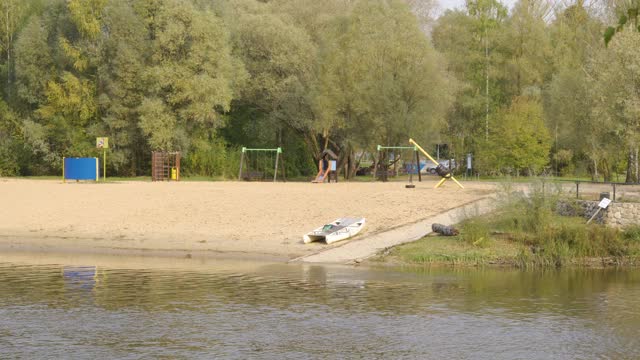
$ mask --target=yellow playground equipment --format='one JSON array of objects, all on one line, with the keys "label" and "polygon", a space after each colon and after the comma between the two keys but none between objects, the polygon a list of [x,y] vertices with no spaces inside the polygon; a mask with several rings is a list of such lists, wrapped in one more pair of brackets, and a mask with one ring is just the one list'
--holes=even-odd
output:
[{"label": "yellow playground equipment", "polygon": [[450,171],[446,169],[442,166],[432,157],[418,144],[412,139],[409,139],[409,143],[415,146],[419,150],[430,160],[437,166],[436,171],[442,178],[436,185],[435,188],[439,187],[447,180],[453,180],[461,189],[465,187],[457,181],[452,175]]}]

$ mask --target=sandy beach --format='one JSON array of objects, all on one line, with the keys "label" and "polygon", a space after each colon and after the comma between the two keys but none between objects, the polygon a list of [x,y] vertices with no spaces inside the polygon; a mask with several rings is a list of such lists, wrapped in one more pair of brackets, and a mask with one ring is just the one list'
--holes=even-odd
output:
[{"label": "sandy beach", "polygon": [[320,243],[302,244],[302,234],[337,218],[361,216],[367,218],[367,225],[358,237],[359,241],[366,241],[367,236],[412,223],[490,195],[494,185],[483,183],[465,183],[465,189],[458,189],[452,182],[439,189],[433,189],[435,179],[417,183],[416,189],[405,189],[403,182],[345,182],[334,184],[218,182],[159,182],[65,183],[53,180],[0,179],[0,192],[3,202],[0,212],[0,249],[20,251],[82,252],[89,253],[181,252],[196,255],[217,254],[244,256],[269,256],[289,259],[320,251],[329,246]]}]

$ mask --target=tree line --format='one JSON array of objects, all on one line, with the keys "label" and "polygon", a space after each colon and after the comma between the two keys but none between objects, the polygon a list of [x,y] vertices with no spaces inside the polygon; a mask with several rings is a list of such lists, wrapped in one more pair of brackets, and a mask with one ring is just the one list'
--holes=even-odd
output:
[{"label": "tree line", "polygon": [[[352,178],[366,153],[374,153],[375,145],[406,145],[409,136],[424,144],[448,143],[452,158],[474,153],[476,170],[484,174],[589,174],[609,180],[625,171],[629,182],[638,180],[638,122],[640,115],[640,36],[634,16],[616,17],[628,9],[614,2],[589,4],[581,0],[554,6],[543,0],[519,0],[510,11],[497,0],[468,0],[464,9],[446,11],[434,20],[434,2],[409,0],[0,0],[0,176],[58,174],[63,156],[96,156],[95,137],[110,137],[109,174],[125,176],[148,175],[152,150],[182,151],[184,172],[193,175],[233,177],[237,170],[240,147],[283,148],[287,176],[312,175],[323,150],[329,148],[339,155],[339,169]],[[605,28],[614,23],[613,33]]]}]

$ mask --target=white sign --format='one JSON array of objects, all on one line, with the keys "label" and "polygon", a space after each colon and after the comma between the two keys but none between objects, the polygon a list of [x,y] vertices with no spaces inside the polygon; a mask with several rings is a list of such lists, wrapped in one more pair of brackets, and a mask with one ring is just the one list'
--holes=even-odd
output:
[{"label": "white sign", "polygon": [[598,206],[603,209],[606,209],[611,202],[611,200],[607,198],[603,198],[599,204]]}]

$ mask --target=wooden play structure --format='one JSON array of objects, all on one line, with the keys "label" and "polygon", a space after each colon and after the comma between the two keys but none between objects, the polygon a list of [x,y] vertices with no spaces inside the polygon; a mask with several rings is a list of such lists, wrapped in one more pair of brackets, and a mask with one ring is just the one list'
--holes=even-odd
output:
[{"label": "wooden play structure", "polygon": [[436,167],[436,173],[441,176],[442,179],[436,184],[435,188],[440,187],[445,181],[449,180],[453,180],[460,188],[464,188],[462,184],[461,184],[454,178],[449,169],[447,169],[441,165],[432,157],[419,145],[412,139],[409,139],[409,143],[413,145],[438,167]]},{"label": "wooden play structure", "polygon": [[180,152],[168,152],[154,151],[152,154],[152,181],[180,181],[180,162],[181,156]]}]

